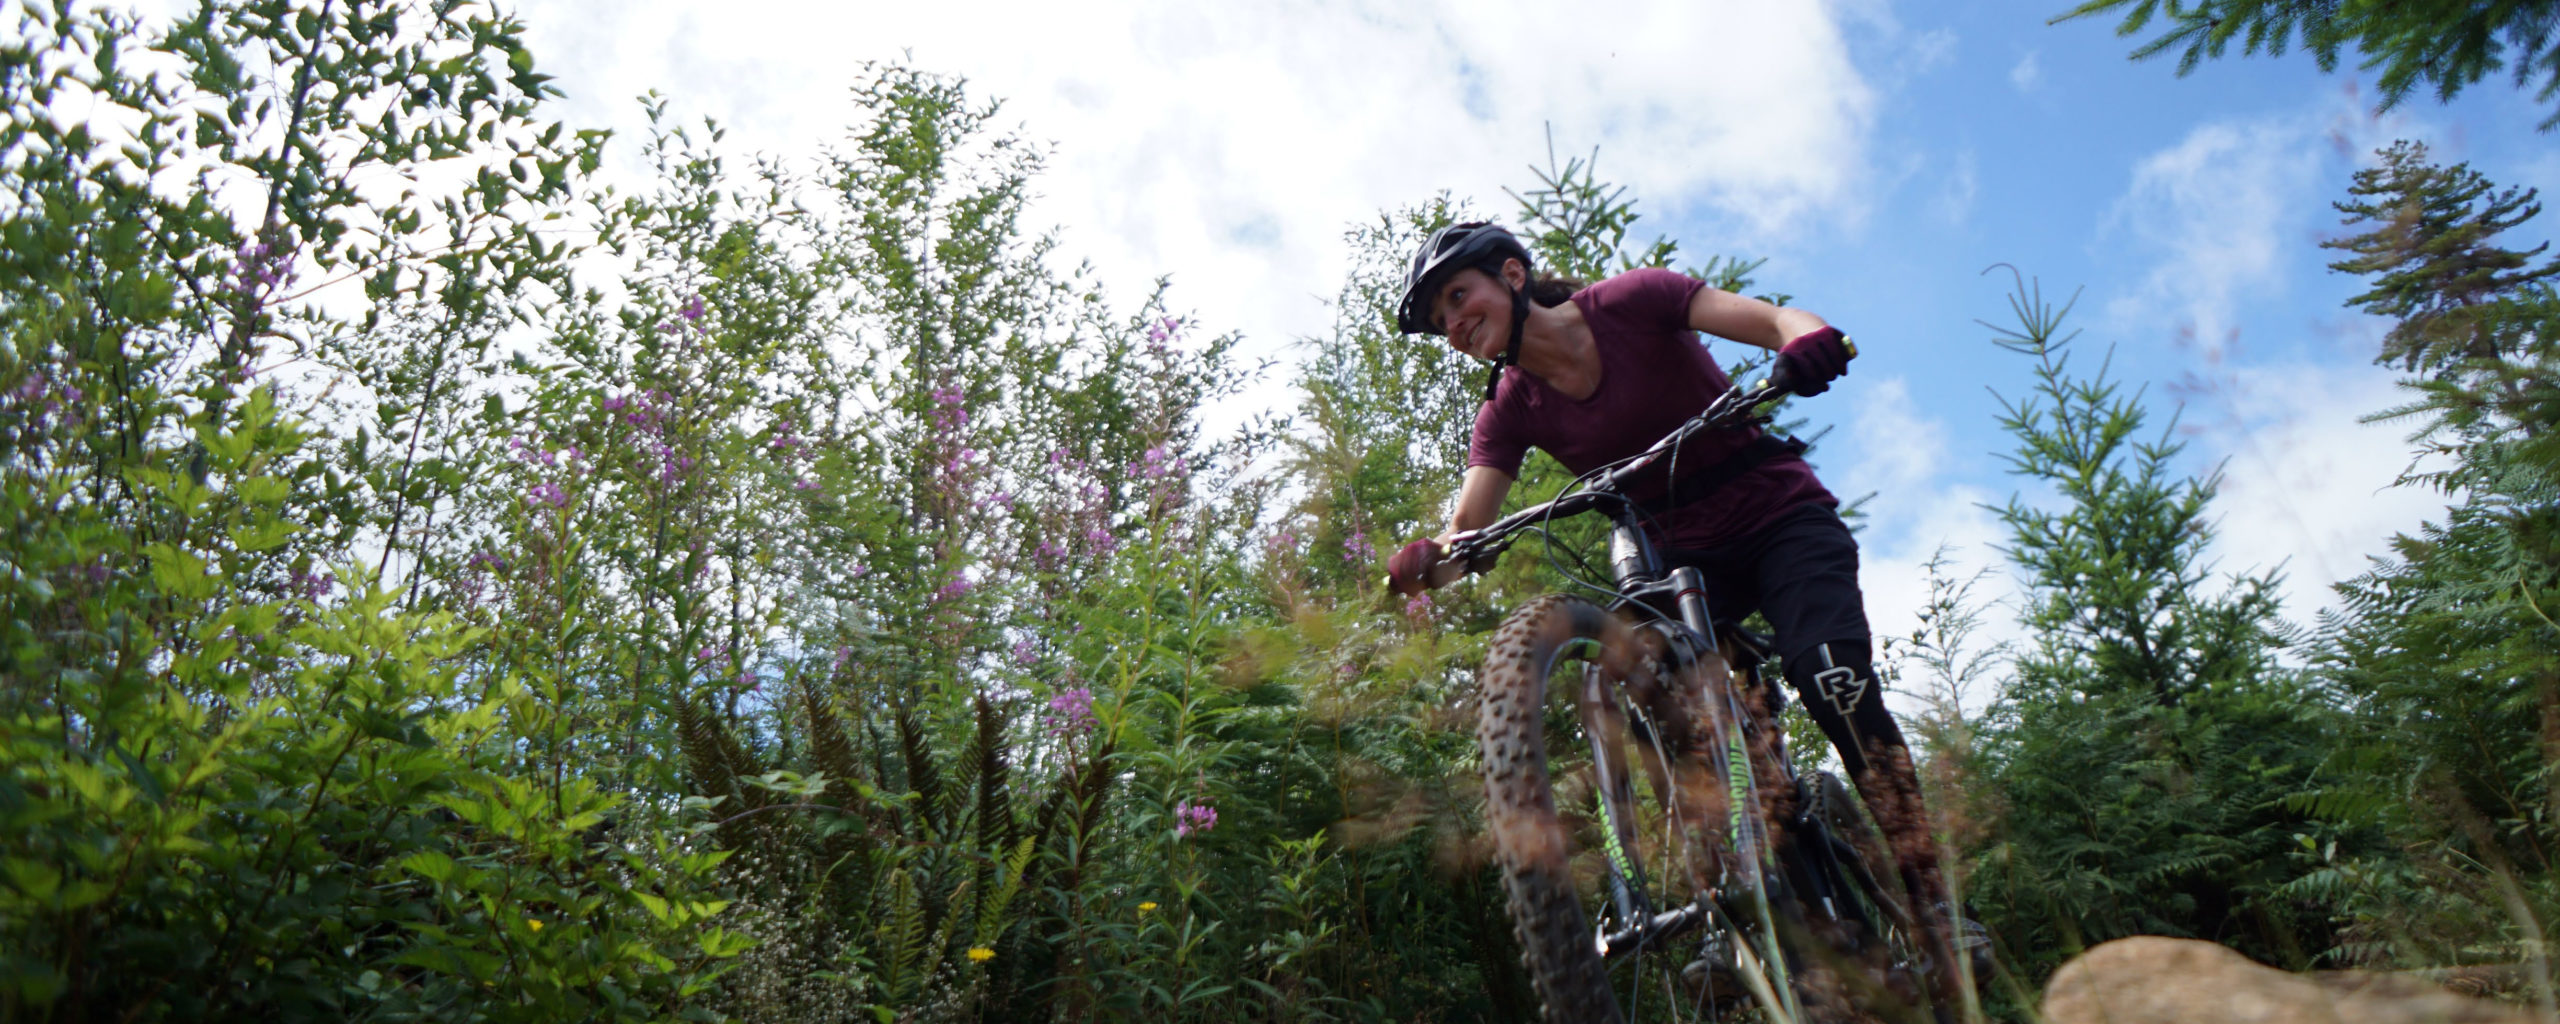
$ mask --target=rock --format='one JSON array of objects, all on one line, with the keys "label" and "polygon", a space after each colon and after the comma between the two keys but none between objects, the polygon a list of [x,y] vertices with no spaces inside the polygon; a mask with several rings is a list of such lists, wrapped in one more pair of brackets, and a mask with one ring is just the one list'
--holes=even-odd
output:
[{"label": "rock", "polygon": [[2211,941],[2137,936],[2105,943],[2082,954],[2057,971],[2046,988],[2041,1010],[2046,1024],[2542,1024],[2541,1017],[2516,1007],[2457,995],[2408,976],[2339,971],[2308,978],[2261,965]]}]

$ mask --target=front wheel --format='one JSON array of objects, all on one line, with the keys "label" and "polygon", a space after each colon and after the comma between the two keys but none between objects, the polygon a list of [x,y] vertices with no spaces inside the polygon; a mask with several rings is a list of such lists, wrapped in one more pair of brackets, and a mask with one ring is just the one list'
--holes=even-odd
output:
[{"label": "front wheel", "polygon": [[[1588,602],[1552,595],[1516,611],[1497,631],[1480,678],[1479,743],[1482,750],[1488,824],[1525,965],[1550,1023],[1710,1019],[1740,996],[1729,976],[1716,993],[1689,967],[1700,959],[1710,911],[1697,895],[1722,879],[1712,837],[1724,807],[1699,750],[1702,734],[1695,715],[1682,711],[1662,669],[1663,650]],[[1548,728],[1550,685],[1567,693],[1578,712],[1579,729]],[[1650,802],[1634,798],[1639,774],[1654,793]]]}]

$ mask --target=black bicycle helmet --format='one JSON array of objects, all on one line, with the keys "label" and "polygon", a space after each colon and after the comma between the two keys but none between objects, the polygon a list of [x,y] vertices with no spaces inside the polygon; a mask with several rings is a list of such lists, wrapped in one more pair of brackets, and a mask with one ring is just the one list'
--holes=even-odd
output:
[{"label": "black bicycle helmet", "polygon": [[[1505,229],[1489,222],[1469,222],[1446,226],[1434,232],[1416,254],[1397,308],[1397,327],[1402,333],[1439,335],[1444,331],[1431,323],[1430,308],[1449,275],[1465,268],[1480,269],[1499,280],[1502,263],[1507,259],[1518,259],[1525,268],[1534,268],[1534,261],[1527,248]],[[1513,312],[1508,348],[1494,363],[1486,387],[1486,400],[1493,398],[1503,366],[1516,364],[1522,333],[1529,311],[1529,298],[1525,289],[1511,289]]]}]

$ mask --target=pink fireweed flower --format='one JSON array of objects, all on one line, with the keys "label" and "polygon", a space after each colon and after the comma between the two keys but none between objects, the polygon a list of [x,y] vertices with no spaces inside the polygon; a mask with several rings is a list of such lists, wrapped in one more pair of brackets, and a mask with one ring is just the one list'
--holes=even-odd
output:
[{"label": "pink fireweed flower", "polygon": [[1084,538],[1097,554],[1107,555],[1116,550],[1120,543],[1119,539],[1108,531],[1100,527],[1095,527],[1086,531]]},{"label": "pink fireweed flower", "polygon": [[819,485],[815,478],[801,477],[794,482],[795,489],[803,491],[809,491],[818,489]]},{"label": "pink fireweed flower", "polygon": [[960,573],[955,572],[951,579],[941,586],[933,596],[933,600],[940,602],[952,601],[965,596],[973,590],[975,584]]},{"label": "pink fireweed flower", "polygon": [[608,396],[603,399],[602,404],[603,411],[612,412],[620,411],[628,404],[628,400],[620,396]]},{"label": "pink fireweed flower", "polygon": [[298,570],[291,573],[288,584],[290,590],[305,600],[316,601],[330,593],[335,588],[336,582],[332,576],[313,574]]},{"label": "pink fireweed flower", "polygon": [[1017,641],[1014,645],[1012,653],[1017,666],[1027,669],[1034,666],[1040,661],[1035,642],[1028,638]]},{"label": "pink fireweed flower", "polygon": [[1067,738],[1083,735],[1096,725],[1090,688],[1075,687],[1060,691],[1049,700],[1044,718],[1049,722],[1048,732],[1054,737]]},{"label": "pink fireweed flower", "polygon": [[555,509],[564,509],[569,502],[569,498],[565,491],[555,483],[545,482],[533,486],[528,492],[528,502],[543,504]]},{"label": "pink fireweed flower", "polygon": [[679,315],[688,321],[695,321],[701,319],[705,312],[704,300],[698,293],[689,297],[687,302],[679,311]]},{"label": "pink fireweed flower", "polygon": [[934,390],[929,394],[934,405],[932,419],[937,431],[947,434],[955,433],[969,423],[969,415],[964,406],[965,395],[961,388],[955,385]]},{"label": "pink fireweed flower", "polygon": [[1429,594],[1424,592],[1416,592],[1404,603],[1404,612],[1408,617],[1416,619],[1427,619],[1435,606]]},{"label": "pink fireweed flower", "polygon": [[1141,463],[1132,469],[1139,475],[1149,479],[1162,479],[1187,473],[1187,462],[1181,457],[1176,455],[1169,459],[1165,448],[1159,446],[1150,448],[1145,452]]},{"label": "pink fireweed flower", "polygon": [[1365,531],[1355,530],[1344,542],[1344,560],[1349,563],[1360,564],[1376,560],[1376,551],[1365,538]]},{"label": "pink fireweed flower", "polygon": [[663,461],[658,478],[661,483],[673,483],[689,474],[698,463],[693,457],[674,454],[672,449],[664,445],[659,445],[659,453]]},{"label": "pink fireweed flower", "polygon": [[853,656],[854,648],[850,646],[839,646],[834,651],[830,671],[841,671]]},{"label": "pink fireweed flower", "polygon": [[1264,545],[1267,556],[1278,557],[1295,551],[1300,541],[1293,532],[1284,530],[1265,538]]},{"label": "pink fireweed flower", "polygon": [[1176,833],[1178,837],[1187,837],[1195,833],[1204,833],[1211,830],[1216,826],[1218,818],[1216,810],[1210,804],[1185,801],[1176,807]]}]

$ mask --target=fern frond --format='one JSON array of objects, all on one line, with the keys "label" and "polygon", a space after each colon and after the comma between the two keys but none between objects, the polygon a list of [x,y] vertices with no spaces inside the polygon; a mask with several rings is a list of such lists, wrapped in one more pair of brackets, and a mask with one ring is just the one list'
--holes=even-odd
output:
[{"label": "fern frond", "polygon": [[930,835],[937,838],[948,835],[948,813],[942,780],[930,744],[916,709],[911,705],[899,708],[895,718],[900,749],[906,772],[908,790],[917,797],[915,804]]},{"label": "fern frond", "polygon": [[926,926],[924,908],[913,878],[906,868],[901,867],[891,870],[889,881],[889,907],[879,927],[880,947],[889,954],[882,960],[886,976],[882,979],[883,989],[892,996],[893,1001],[903,1003],[919,988],[925,945]]},{"label": "fern frond", "polygon": [[1019,840],[999,865],[1000,873],[996,886],[981,897],[972,946],[992,946],[995,940],[1010,924],[1007,913],[1013,900],[1017,897],[1034,852],[1033,837],[1025,836]]}]

